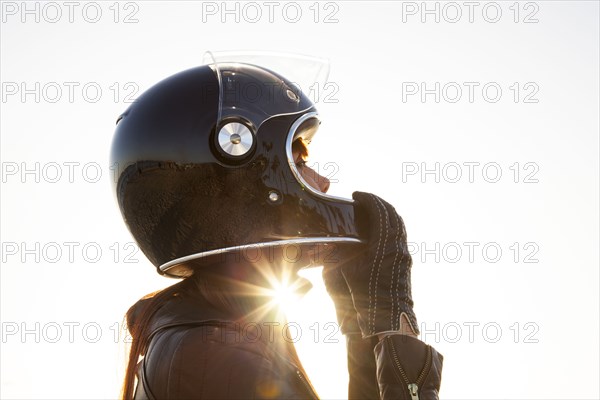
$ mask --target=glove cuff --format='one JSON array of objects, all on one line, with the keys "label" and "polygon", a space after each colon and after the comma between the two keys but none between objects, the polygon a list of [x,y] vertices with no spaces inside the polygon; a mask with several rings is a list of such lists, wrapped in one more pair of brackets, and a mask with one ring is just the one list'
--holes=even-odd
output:
[{"label": "glove cuff", "polygon": [[416,336],[420,334],[417,321],[416,316],[411,306],[404,304],[403,305],[398,313],[394,312],[393,315],[397,316],[397,321],[395,317],[392,321],[392,313],[386,312],[378,312],[376,319],[374,324],[371,324],[371,329],[369,329],[369,325],[360,312],[358,314],[358,323],[363,338],[367,338],[386,333],[414,333]]}]

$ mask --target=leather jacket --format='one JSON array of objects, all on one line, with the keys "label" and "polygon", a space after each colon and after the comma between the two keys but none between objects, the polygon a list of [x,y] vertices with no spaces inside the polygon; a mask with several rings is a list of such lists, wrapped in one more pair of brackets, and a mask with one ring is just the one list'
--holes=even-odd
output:
[{"label": "leather jacket", "polygon": [[[181,297],[174,297],[156,312],[150,323],[150,342],[144,357],[138,364],[138,382],[134,396],[135,400],[172,399],[318,399],[310,383],[297,365],[276,350],[276,345],[268,342],[269,334],[257,334],[256,328],[260,329],[259,324],[244,326],[229,320],[216,309],[200,300]],[[140,309],[145,300],[141,300],[133,307]]]},{"label": "leather jacket", "polygon": [[415,338],[404,335],[390,335],[379,341],[376,337],[363,339],[358,335],[347,335],[347,344],[349,385],[348,396],[349,400],[368,399],[380,399],[435,400],[439,399],[443,361],[443,356],[432,347]]},{"label": "leather jacket", "polygon": [[[254,335],[252,331],[233,322],[219,311],[201,300],[178,296],[171,299],[155,313],[150,323],[150,339],[148,348],[138,366],[138,382],[134,396],[135,400],[174,399],[319,399],[300,367],[278,350],[276,343],[268,341],[269,334]],[[375,339],[347,338],[349,379],[349,399],[437,399],[441,375],[443,357],[432,348],[417,340],[396,334],[379,342]],[[416,396],[411,396],[409,389],[411,384],[417,384]],[[141,309],[145,300],[140,300],[132,309],[137,310]]]}]

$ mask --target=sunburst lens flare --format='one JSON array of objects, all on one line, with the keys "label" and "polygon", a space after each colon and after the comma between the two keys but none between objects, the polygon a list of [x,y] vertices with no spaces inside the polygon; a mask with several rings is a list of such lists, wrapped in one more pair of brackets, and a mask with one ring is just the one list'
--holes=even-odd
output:
[{"label": "sunburst lens flare", "polygon": [[288,285],[287,282],[280,282],[275,285],[272,292],[273,301],[284,308],[288,307],[298,300],[300,297],[296,292],[296,288],[292,285]]}]

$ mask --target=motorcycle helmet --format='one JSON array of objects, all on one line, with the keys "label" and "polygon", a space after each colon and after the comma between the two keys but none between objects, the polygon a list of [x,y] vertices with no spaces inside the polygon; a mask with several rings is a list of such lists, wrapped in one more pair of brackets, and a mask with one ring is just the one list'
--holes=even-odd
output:
[{"label": "motorcycle helmet", "polygon": [[[352,200],[321,193],[306,183],[297,169],[292,156],[292,142],[300,137],[309,144],[321,124],[314,103],[297,86],[276,72],[246,57],[224,53],[220,55],[209,54],[207,64],[180,72],[161,81],[142,94],[118,119],[109,161],[118,171],[113,187],[123,219],[140,248],[161,274],[173,277],[187,277],[203,264],[212,262],[223,254],[239,252],[250,247],[294,246],[302,252],[315,244],[360,243],[355,226]],[[297,57],[291,65],[302,68]]]}]

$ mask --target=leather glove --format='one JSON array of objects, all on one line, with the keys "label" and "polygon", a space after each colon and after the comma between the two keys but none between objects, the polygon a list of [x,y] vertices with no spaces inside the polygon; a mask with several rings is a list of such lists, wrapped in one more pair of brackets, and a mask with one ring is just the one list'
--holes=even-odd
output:
[{"label": "leather glove", "polygon": [[345,327],[342,332],[350,330],[351,313],[349,309],[347,295],[343,297],[344,289],[339,276],[343,277],[348,289],[356,315],[356,320],[363,338],[383,333],[397,332],[401,330],[401,314],[405,314],[415,333],[419,334],[411,293],[411,275],[412,259],[408,251],[404,224],[402,219],[391,205],[373,194],[361,192],[353,192],[355,203],[355,218],[358,232],[366,241],[366,246],[359,257],[352,256],[341,262],[338,269],[333,266],[325,266],[324,273],[326,286],[336,305],[340,325]]},{"label": "leather glove", "polygon": [[[340,263],[335,265],[329,264],[323,268],[323,277],[327,291],[334,302],[339,326],[341,331],[346,336],[348,376],[349,375],[348,400],[379,399],[379,388],[377,377],[376,361],[373,355],[373,350],[378,341],[377,338],[371,338],[363,339],[359,328],[357,315],[348,286],[342,274]],[[346,263],[355,261],[359,253],[355,251],[349,254],[348,249],[336,248],[338,257],[335,258]]]},{"label": "leather glove", "polygon": [[[322,274],[326,289],[334,303],[339,327],[343,335],[360,335],[361,333],[358,323],[358,317],[351,296],[350,290],[342,274],[341,264],[339,265],[325,265],[322,271]],[[345,263],[352,262],[347,259],[353,256],[344,253],[338,260]]]}]

